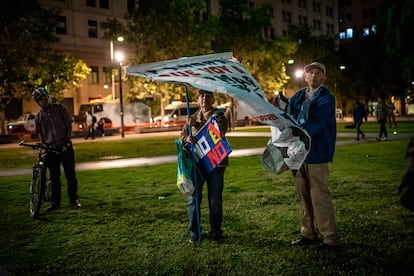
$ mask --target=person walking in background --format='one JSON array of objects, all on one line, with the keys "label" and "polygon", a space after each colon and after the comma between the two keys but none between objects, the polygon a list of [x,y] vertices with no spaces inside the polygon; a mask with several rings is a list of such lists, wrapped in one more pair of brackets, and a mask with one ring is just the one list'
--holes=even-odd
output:
[{"label": "person walking in background", "polygon": [[389,127],[392,128],[392,123],[394,123],[394,127],[397,128],[397,123],[395,117],[394,110],[395,112],[395,107],[394,103],[390,100],[388,104],[387,105],[388,111],[388,115]]},{"label": "person walking in background", "polygon": [[368,122],[368,117],[370,114],[370,108],[367,106],[365,106],[364,110],[365,114],[364,118],[365,122]]},{"label": "person walking in background", "polygon": [[77,193],[78,187],[78,182],[76,177],[74,152],[71,141],[72,125],[71,119],[65,106],[58,103],[52,103],[47,89],[42,87],[35,89],[32,93],[32,97],[37,104],[41,107],[40,111],[35,115],[35,131],[38,135],[41,142],[58,150],[58,153],[49,153],[46,158],[46,164],[50,171],[52,197],[51,198],[51,204],[45,211],[52,211],[60,208],[61,200],[61,182],[60,178],[61,174],[60,167],[62,163],[67,183],[67,190],[69,197],[70,203],[73,208],[79,208],[82,206],[79,202]]},{"label": "person walking in background", "polygon": [[93,139],[95,139],[95,134],[94,125],[96,121],[96,117],[95,117],[90,113],[87,111],[85,111],[85,121],[88,131],[87,129],[87,134],[85,137],[85,139],[88,139],[90,137]]},{"label": "person walking in background", "polygon": [[362,139],[365,139],[365,134],[362,132],[361,127],[363,120],[366,116],[365,112],[365,108],[357,99],[354,109],[353,116],[354,124],[356,128],[357,132],[357,136],[356,140],[360,140],[360,134]]},{"label": "person walking in background", "polygon": [[315,245],[317,241],[317,232],[315,227],[315,223],[323,239],[318,248],[325,249],[337,249],[341,248],[342,243],[340,239],[336,222],[332,198],[328,185],[329,179],[329,172],[328,163],[333,161],[335,148],[336,136],[335,96],[323,84],[326,79],[326,67],[322,64],[318,62],[314,62],[304,67],[305,77],[305,81],[309,86],[297,91],[289,100],[287,112],[293,116],[297,121],[308,133],[311,137],[311,145],[310,150],[303,164],[299,170],[294,173],[294,180],[301,202],[301,223],[300,238],[290,243],[294,246]]},{"label": "person walking in background", "polygon": [[386,141],[387,139],[387,132],[386,125],[388,114],[388,107],[386,106],[384,98],[379,98],[378,100],[378,104],[375,111],[377,120],[380,125],[380,130],[379,137],[376,138],[378,142],[379,141]]},{"label": "person walking in background", "polygon": [[100,119],[97,123],[96,130],[98,130],[98,134],[102,137],[105,136],[104,127],[105,123],[105,119],[104,118],[100,118]]},{"label": "person walking in background", "polygon": [[[224,182],[224,173],[228,163],[227,156],[215,169],[204,178],[197,168],[196,181],[193,181],[196,191],[191,195],[187,196],[188,211],[189,223],[188,227],[190,232],[190,241],[195,242],[200,240],[199,231],[202,225],[199,225],[201,214],[200,206],[202,199],[203,184],[207,181],[208,197],[208,201],[210,216],[210,237],[215,241],[220,241],[223,235],[222,224],[223,209],[222,206],[222,197]],[[188,117],[187,121],[182,130],[181,139],[183,146],[189,143],[196,143],[195,135],[205,124],[214,115],[219,127],[221,137],[224,137],[228,129],[228,121],[223,111],[216,110],[213,106],[214,102],[214,97],[213,93],[199,89],[197,102],[200,108],[192,115]],[[191,136],[190,134],[189,127],[191,127]]]}]

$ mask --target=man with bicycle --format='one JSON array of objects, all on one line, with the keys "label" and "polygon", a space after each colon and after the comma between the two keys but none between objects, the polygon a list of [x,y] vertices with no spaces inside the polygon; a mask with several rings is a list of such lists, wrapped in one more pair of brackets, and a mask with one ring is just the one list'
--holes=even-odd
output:
[{"label": "man with bicycle", "polygon": [[46,158],[46,163],[50,171],[52,197],[51,204],[45,211],[52,211],[60,208],[61,196],[60,164],[63,165],[65,176],[67,180],[68,194],[72,208],[79,208],[82,206],[79,202],[77,192],[78,186],[75,169],[75,165],[74,152],[71,141],[72,123],[66,107],[58,103],[52,103],[47,89],[43,87],[39,87],[32,92],[32,97],[41,108],[35,118],[35,131],[42,143],[52,147],[58,149],[58,152],[48,154]]}]

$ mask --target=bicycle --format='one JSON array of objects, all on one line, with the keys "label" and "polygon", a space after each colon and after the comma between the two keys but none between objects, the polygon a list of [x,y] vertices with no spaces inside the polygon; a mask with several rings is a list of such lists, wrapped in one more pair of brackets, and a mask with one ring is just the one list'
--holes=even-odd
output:
[{"label": "bicycle", "polygon": [[37,164],[34,164],[32,168],[31,182],[30,185],[30,196],[29,213],[32,218],[37,218],[39,214],[41,206],[42,201],[50,201],[51,197],[51,187],[50,172],[45,162],[47,154],[51,152],[58,153],[57,149],[50,146],[46,145],[40,143],[32,144],[25,143],[25,141],[21,141],[18,145],[29,147],[38,151],[38,155]]}]

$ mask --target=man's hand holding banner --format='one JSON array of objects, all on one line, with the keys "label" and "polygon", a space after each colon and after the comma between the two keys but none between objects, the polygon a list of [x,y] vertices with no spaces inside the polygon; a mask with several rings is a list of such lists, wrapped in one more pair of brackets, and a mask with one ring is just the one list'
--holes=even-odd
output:
[{"label": "man's hand holding banner", "polygon": [[151,79],[155,81],[178,83],[213,92],[226,94],[237,100],[240,107],[259,122],[271,126],[272,136],[262,157],[263,166],[271,172],[278,174],[287,169],[298,170],[307,156],[310,146],[310,138],[306,131],[290,116],[270,103],[257,82],[250,74],[245,67],[236,60],[231,52],[182,58],[129,67],[126,70],[127,74]]}]

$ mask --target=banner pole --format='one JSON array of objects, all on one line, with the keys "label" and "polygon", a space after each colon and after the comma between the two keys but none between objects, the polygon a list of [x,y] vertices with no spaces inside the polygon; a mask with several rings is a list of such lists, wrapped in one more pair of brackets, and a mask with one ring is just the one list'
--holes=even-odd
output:
[{"label": "banner pole", "polygon": [[[190,145],[193,164],[193,171],[194,185],[195,191],[194,189],[195,197],[196,213],[198,229],[197,228],[199,241],[201,241],[201,237],[202,233],[201,232],[200,215],[198,195],[197,173],[197,171],[195,159],[194,144],[191,143]],[[190,108],[188,92],[188,86],[184,84],[186,98],[187,116],[190,116]],[[188,125],[188,132],[191,137],[192,135],[192,129],[191,125]]]}]

